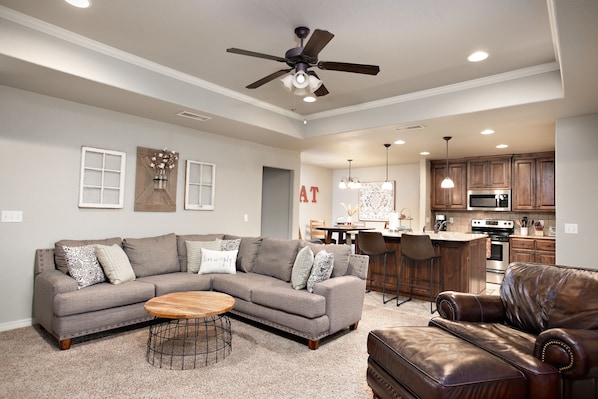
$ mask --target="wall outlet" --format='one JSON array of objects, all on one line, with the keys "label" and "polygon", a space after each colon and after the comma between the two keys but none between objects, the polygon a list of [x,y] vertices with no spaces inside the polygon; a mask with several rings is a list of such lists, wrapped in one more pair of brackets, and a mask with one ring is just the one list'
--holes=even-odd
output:
[{"label": "wall outlet", "polygon": [[243,218],[244,222],[248,222],[248,214],[244,214]]},{"label": "wall outlet", "polygon": [[23,221],[23,212],[21,211],[2,211],[0,221],[4,223],[19,223]]},{"label": "wall outlet", "polygon": [[455,218],[451,217],[449,219],[449,224],[454,224],[454,219]]},{"label": "wall outlet", "polygon": [[570,234],[578,234],[578,224],[570,224],[566,223],[565,226],[565,233]]}]

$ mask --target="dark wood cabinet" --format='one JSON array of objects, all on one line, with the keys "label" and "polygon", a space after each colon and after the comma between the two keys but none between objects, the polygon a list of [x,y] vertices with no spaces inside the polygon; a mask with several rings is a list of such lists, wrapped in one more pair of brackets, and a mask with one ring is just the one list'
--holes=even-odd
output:
[{"label": "dark wood cabinet", "polygon": [[511,157],[486,157],[482,159],[468,159],[467,184],[468,189],[511,189]]},{"label": "dark wood cabinet", "polygon": [[540,153],[538,154],[531,154],[517,155],[513,157],[512,202],[512,210],[540,210],[555,211],[555,162],[554,153]]},{"label": "dark wood cabinet", "polygon": [[449,177],[453,180],[455,187],[451,189],[445,189],[441,188],[441,184],[446,176],[446,161],[431,161],[431,167],[432,184],[431,193],[431,209],[435,210],[456,209],[467,209],[467,203],[466,189],[467,185],[467,162],[464,160],[451,160],[448,165],[449,171]]},{"label": "dark wood cabinet", "polygon": [[512,237],[510,240],[510,262],[534,262],[546,264],[556,264],[555,240],[553,239],[538,238],[534,237],[524,238]]}]

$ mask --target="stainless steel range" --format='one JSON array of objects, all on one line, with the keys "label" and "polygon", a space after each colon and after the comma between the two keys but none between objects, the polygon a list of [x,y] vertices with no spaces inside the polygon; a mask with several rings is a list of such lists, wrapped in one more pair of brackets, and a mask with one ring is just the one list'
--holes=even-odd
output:
[{"label": "stainless steel range", "polygon": [[487,254],[486,267],[486,279],[488,283],[500,284],[504,278],[504,274],[509,263],[509,235],[514,234],[514,220],[496,220],[474,219],[471,222],[471,231],[474,233],[484,233],[488,235],[490,239],[490,249]]}]

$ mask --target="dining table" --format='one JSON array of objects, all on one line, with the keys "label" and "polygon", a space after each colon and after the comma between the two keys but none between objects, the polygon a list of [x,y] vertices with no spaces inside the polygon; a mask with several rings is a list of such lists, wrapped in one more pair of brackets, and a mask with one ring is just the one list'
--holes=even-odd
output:
[{"label": "dining table", "polygon": [[333,226],[326,226],[316,227],[317,230],[326,231],[325,244],[330,244],[332,241],[332,237],[335,232],[338,236],[337,239],[337,243],[345,243],[351,246],[351,232],[356,232],[370,230],[374,230],[374,227],[369,227],[353,225],[337,225]]}]

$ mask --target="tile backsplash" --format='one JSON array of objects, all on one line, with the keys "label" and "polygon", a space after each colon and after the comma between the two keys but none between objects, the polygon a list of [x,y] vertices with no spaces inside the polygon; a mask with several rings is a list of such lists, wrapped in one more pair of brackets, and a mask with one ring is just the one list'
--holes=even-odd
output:
[{"label": "tile backsplash", "polygon": [[555,213],[539,212],[499,212],[477,211],[440,211],[432,213],[431,223],[429,227],[432,229],[436,214],[445,214],[448,222],[453,217],[453,224],[447,223],[447,231],[456,232],[467,232],[471,230],[471,219],[490,219],[515,220],[515,234],[519,234],[520,230],[518,222],[526,215],[531,224],[531,220],[544,220],[544,230],[547,235],[549,226],[554,226],[556,223]]}]

